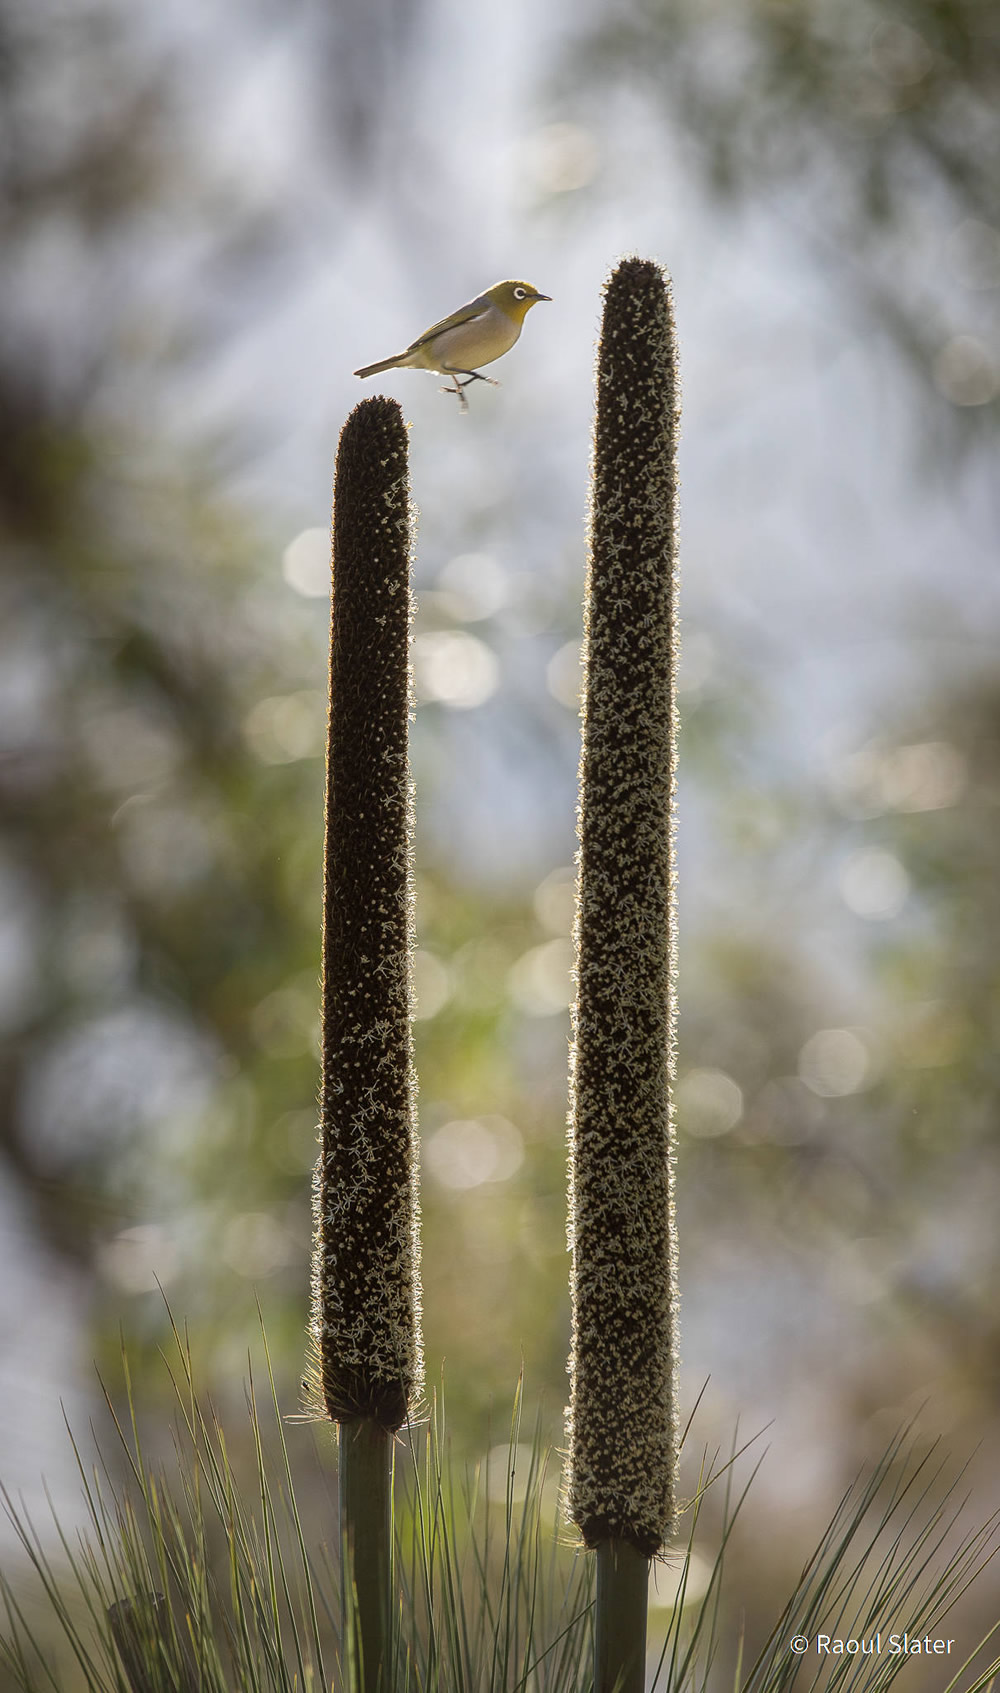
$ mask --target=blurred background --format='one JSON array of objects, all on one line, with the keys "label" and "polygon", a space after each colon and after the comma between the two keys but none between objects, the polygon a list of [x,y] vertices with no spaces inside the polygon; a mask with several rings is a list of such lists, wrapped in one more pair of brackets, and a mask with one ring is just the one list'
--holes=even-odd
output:
[{"label": "blurred background", "polygon": [[[1000,492],[995,469],[1000,382],[1000,17],[987,0],[639,0],[475,9],[447,0],[230,0],[162,7],[125,0],[0,0],[2,295],[0,299],[0,1019],[0,1416],[3,1480],[36,1505],[43,1471],[70,1522],[77,1495],[61,1409],[84,1428],[125,1334],[141,1409],[166,1406],[164,1289],[217,1404],[239,1406],[260,1303],[285,1405],[294,1413],[303,1365],[315,1128],[329,498],[337,431],[368,385],[351,376],[502,276],[524,276],[551,297],[465,417],[425,374],[381,378],[410,418],[417,549],[418,1020],[428,1383],[446,1366],[451,1435],[472,1456],[503,1434],[519,1367],[552,1439],[560,1439],[568,1333],[564,1142],[580,632],[593,362],[602,280],[623,252],[658,258],[673,276],[683,370],[680,1196],[685,1411],[709,1377],[694,1436],[711,1441],[771,1424],[743,1603],[765,1610],[846,1479],[911,1414],[962,1457],[981,1441],[973,1491],[993,1509],[1000,1442],[1000,882],[995,867],[1000,800]],[[328,1464],[331,1440],[306,1430],[303,1461]]]}]

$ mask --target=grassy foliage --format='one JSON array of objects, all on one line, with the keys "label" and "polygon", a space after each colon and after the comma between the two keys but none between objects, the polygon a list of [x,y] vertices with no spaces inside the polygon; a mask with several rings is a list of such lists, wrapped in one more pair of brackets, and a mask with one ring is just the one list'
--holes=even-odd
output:
[{"label": "grassy foliage", "polygon": [[[257,1693],[304,1693],[347,1685],[353,1677],[339,1622],[346,1608],[333,1510],[327,1543],[308,1547],[287,1436],[268,1363],[263,1394],[249,1382],[247,1404],[254,1465],[249,1486],[239,1476],[224,1429],[195,1393],[189,1348],[177,1333],[177,1363],[171,1371],[178,1410],[170,1475],[147,1462],[136,1417],[116,1418],[117,1448],[90,1471],[76,1446],[90,1529],[76,1544],[57,1524],[55,1552],[5,1494],[5,1504],[41,1593],[28,1600],[20,1583],[2,1580],[9,1624],[0,1661],[24,1693],[187,1693],[245,1689]],[[558,1501],[546,1486],[547,1460],[537,1431],[522,1478],[519,1400],[500,1491],[496,1463],[488,1460],[458,1483],[450,1467],[441,1417],[406,1431],[397,1443],[395,1539],[399,1605],[393,1620],[393,1686],[403,1693],[444,1693],[447,1689],[529,1687],[540,1693],[585,1686],[588,1649],[589,1567],[557,1531]]]},{"label": "grassy foliage", "polygon": [[[5,1500],[38,1591],[22,1578],[3,1580],[8,1624],[0,1652],[9,1687],[37,1693],[314,1693],[348,1683],[338,1624],[344,1598],[333,1525],[327,1544],[309,1544],[288,1433],[277,1402],[265,1348],[265,1386],[248,1385],[248,1425],[253,1455],[248,1483],[219,1422],[197,1399],[187,1345],[179,1334],[172,1376],[177,1412],[170,1472],[148,1460],[134,1415],[117,1424],[117,1449],[90,1471],[77,1449],[90,1529],[75,1539],[57,1526],[50,1542]],[[724,1583],[726,1550],[754,1477],[737,1484],[737,1464],[707,1460],[684,1516],[685,1542],[671,1555],[677,1587],[661,1652],[648,1673],[658,1693],[801,1693],[817,1687],[848,1693],[883,1693],[912,1661],[904,1655],[797,1657],[788,1648],[792,1635],[931,1634],[994,1553],[996,1523],[963,1530],[967,1502],[944,1479],[945,1464],[933,1450],[920,1457],[905,1432],[846,1494],[752,1664],[740,1660],[738,1610]],[[397,1610],[394,1619],[392,1689],[403,1693],[586,1693],[592,1670],[592,1560],[571,1543],[561,1514],[555,1470],[538,1432],[523,1433],[518,1395],[506,1443],[462,1476],[450,1462],[442,1415],[398,1439],[395,1523]],[[953,1693],[987,1693],[998,1664],[978,1672],[942,1659]],[[707,1581],[695,1579],[713,1542]],[[717,1512],[705,1510],[721,1488]]]}]

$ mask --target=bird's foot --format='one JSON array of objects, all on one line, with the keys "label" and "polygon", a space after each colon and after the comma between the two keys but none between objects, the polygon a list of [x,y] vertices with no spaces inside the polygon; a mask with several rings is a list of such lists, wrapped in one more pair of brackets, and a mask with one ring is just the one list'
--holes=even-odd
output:
[{"label": "bird's foot", "polygon": [[461,412],[468,412],[469,408],[468,401],[463,391],[464,385],[456,382],[454,386],[443,386],[439,388],[439,392],[446,394],[453,394],[457,396]]}]

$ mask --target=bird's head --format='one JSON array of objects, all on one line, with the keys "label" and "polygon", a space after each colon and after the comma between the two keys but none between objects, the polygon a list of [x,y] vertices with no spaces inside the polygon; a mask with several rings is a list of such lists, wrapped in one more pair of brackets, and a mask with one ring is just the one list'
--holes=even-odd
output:
[{"label": "bird's head", "polygon": [[551,297],[544,295],[528,283],[518,280],[505,280],[494,285],[485,292],[495,305],[514,321],[520,324],[528,311],[537,301],[548,301]]}]

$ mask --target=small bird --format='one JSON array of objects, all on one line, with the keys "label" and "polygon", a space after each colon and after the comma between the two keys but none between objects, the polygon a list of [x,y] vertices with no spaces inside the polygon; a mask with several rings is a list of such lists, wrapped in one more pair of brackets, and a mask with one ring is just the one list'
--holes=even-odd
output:
[{"label": "small bird", "polygon": [[392,368],[422,369],[449,376],[454,386],[440,391],[458,393],[461,410],[467,411],[468,405],[464,390],[475,379],[499,385],[495,379],[483,376],[476,367],[496,360],[510,349],[518,339],[526,314],[535,303],[552,299],[522,280],[500,281],[471,301],[429,328],[402,353],[355,371],[356,376],[364,378]]}]

